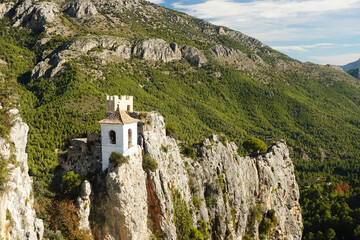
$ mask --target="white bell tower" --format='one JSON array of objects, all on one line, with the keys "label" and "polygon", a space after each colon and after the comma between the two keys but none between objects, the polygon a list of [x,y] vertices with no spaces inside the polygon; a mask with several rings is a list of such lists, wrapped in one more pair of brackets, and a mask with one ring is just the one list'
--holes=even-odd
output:
[{"label": "white bell tower", "polygon": [[[122,96],[119,101],[118,96],[107,96],[106,101],[106,113],[107,117],[99,122],[101,126],[102,154],[102,170],[108,169],[109,163],[109,158],[112,152],[117,152],[123,154],[124,156],[128,155],[137,149],[137,122],[140,121],[129,116],[125,110],[120,110],[125,108],[132,111],[133,107],[132,101],[133,97],[131,96]],[[121,99],[130,100],[131,97],[131,105],[129,101],[124,102],[121,106]],[[116,108],[113,112],[114,106]]]}]

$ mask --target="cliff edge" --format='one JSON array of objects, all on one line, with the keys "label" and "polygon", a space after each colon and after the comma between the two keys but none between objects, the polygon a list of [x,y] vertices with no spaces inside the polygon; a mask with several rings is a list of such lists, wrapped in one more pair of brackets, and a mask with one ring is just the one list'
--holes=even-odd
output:
[{"label": "cliff edge", "polygon": [[[99,172],[95,180],[91,181],[92,189],[90,210],[85,218],[90,219],[90,227],[97,239],[149,239],[156,236],[165,239],[183,239],[185,234],[191,239],[242,239],[250,237],[254,239],[301,239],[302,231],[302,221],[299,203],[299,192],[289,151],[284,143],[278,142],[271,146],[266,154],[253,157],[240,157],[237,152],[237,146],[216,135],[210,137],[194,147],[195,157],[185,157],[174,139],[166,135],[164,118],[156,113],[149,113],[144,121],[139,124],[139,146],[137,151],[129,156],[129,161],[118,166],[111,166],[104,172]],[[85,148],[93,144],[84,141],[84,147],[79,146],[68,153],[67,158],[71,160],[71,164],[65,160],[60,161],[66,165],[66,170],[81,171],[77,166],[76,161],[85,162],[84,158],[88,158],[88,164],[98,160],[99,148]],[[156,160],[158,166],[155,171],[144,170],[141,166],[144,157]],[[99,142],[95,138],[90,141]]]},{"label": "cliff edge", "polygon": [[8,169],[8,176],[4,192],[0,192],[0,239],[18,239],[41,240],[43,235],[44,228],[42,220],[36,218],[32,188],[32,180],[28,174],[27,154],[25,150],[27,142],[27,135],[29,128],[22,120],[17,110],[12,110],[11,113],[15,115],[15,123],[10,132],[10,142],[0,137],[0,155],[6,160]]}]

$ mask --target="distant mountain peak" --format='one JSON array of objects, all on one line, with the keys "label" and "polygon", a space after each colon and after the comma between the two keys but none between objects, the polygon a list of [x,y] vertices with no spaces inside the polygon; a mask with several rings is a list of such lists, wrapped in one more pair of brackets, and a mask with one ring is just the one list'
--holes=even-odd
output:
[{"label": "distant mountain peak", "polygon": [[347,71],[355,68],[359,68],[360,66],[360,56],[359,59],[356,61],[349,63],[345,65],[339,66],[340,67],[345,71]]},{"label": "distant mountain peak", "polygon": [[358,79],[360,79],[360,57],[358,60],[347,64],[342,66],[338,66],[340,67],[345,71],[349,73],[352,76]]}]

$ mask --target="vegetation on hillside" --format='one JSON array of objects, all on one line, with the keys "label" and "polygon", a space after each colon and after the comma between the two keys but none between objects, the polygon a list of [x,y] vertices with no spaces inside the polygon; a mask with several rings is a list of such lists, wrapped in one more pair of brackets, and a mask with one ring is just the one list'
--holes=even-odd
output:
[{"label": "vegetation on hillside", "polygon": [[[357,178],[349,184],[345,182],[341,182],[337,181],[333,182],[324,182],[327,184],[315,185],[308,188],[303,188],[301,192],[301,200],[302,212],[304,220],[304,240],[320,240],[343,239],[360,239],[360,233],[360,183]],[[327,181],[337,179],[335,178],[329,178]]]},{"label": "vegetation on hillside", "polygon": [[354,68],[356,69],[352,69],[348,71],[347,71],[350,75],[356,78],[360,79],[360,74],[359,76],[360,70],[360,68]]},{"label": "vegetation on hillside", "polygon": [[[67,147],[73,137],[84,137],[91,132],[100,130],[97,122],[104,117],[104,95],[134,95],[134,110],[157,111],[164,115],[167,122],[167,133],[183,142],[185,152],[194,155],[192,145],[213,133],[223,133],[231,140],[237,142],[241,155],[247,151],[241,145],[251,135],[263,140],[267,144],[283,138],[288,143],[296,168],[297,179],[301,188],[301,200],[304,222],[304,239],[356,239],[359,235],[359,206],[353,203],[359,198],[358,182],[354,181],[360,177],[359,148],[360,120],[360,90],[351,77],[332,69],[311,64],[289,65],[286,72],[275,66],[277,58],[289,63],[294,60],[265,47],[258,53],[271,67],[263,69],[255,76],[212,61],[200,69],[183,60],[169,63],[146,61],[134,57],[129,60],[103,64],[101,60],[94,57],[83,57],[68,62],[64,71],[53,78],[30,79],[30,72],[45,52],[55,50],[69,39],[57,35],[40,48],[35,43],[44,36],[22,28],[14,28],[6,18],[0,21],[0,61],[0,101],[3,107],[0,111],[0,136],[8,136],[12,122],[9,110],[19,102],[23,118],[30,128],[28,139],[29,169],[35,180],[37,201],[44,206],[38,212],[53,231],[60,230],[69,238],[80,237],[76,230],[76,210],[69,198],[59,202],[51,194],[45,193],[44,187],[50,183],[57,166],[57,151]],[[206,30],[217,28],[205,22],[168,10],[158,15],[165,20],[150,20],[136,11],[117,16],[127,27],[115,28],[110,24],[101,30],[93,29],[97,24],[83,22],[85,27],[71,19],[64,19],[80,36],[88,33],[111,34],[132,39],[153,38],[162,38],[169,42],[174,41],[179,44],[188,44],[203,49],[218,43],[240,50],[250,56],[253,52],[250,48],[229,37],[205,34]],[[173,199],[178,204],[176,224],[179,232],[190,226],[185,203],[175,191]],[[265,234],[274,220],[270,214],[263,227]],[[196,228],[183,234],[201,236]],[[78,177],[70,176],[71,184],[78,186]],[[187,24],[178,24],[176,15],[186,20]],[[156,171],[155,163],[151,162],[151,166],[145,169]],[[167,27],[152,27],[156,25],[161,26],[166,21]],[[350,189],[342,187],[347,182]],[[69,209],[70,216],[62,209]],[[97,76],[92,69],[102,74]],[[64,224],[63,218],[71,221]],[[341,186],[342,192],[335,186]],[[50,218],[55,215],[63,217]]]}]

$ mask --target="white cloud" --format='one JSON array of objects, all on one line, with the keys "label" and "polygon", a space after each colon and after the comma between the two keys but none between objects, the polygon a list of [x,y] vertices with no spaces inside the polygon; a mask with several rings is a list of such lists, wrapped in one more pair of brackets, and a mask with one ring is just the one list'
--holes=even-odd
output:
[{"label": "white cloud", "polygon": [[155,4],[160,4],[166,2],[163,0],[146,0],[148,1]]},{"label": "white cloud", "polygon": [[326,56],[310,56],[309,58],[317,61],[322,64],[323,64],[344,65],[348,63],[353,62],[359,59],[360,57],[360,52],[356,53],[350,54],[345,54]]},{"label": "white cloud", "polygon": [[200,17],[207,18],[212,18],[225,17],[230,15],[235,16],[252,17],[250,18],[256,17],[272,19],[287,17],[293,17],[303,13],[318,13],[336,11],[356,8],[360,8],[360,0],[309,0],[305,1],[279,0],[262,0],[244,3],[227,0],[208,0],[199,4],[186,5],[179,3],[175,3],[172,5],[176,8],[187,10]]},{"label": "white cloud", "polygon": [[210,19],[212,23],[219,25],[224,25],[235,29],[250,35],[264,41],[273,41],[296,40],[300,38],[309,40],[313,39],[330,37],[342,37],[350,32],[360,34],[359,14],[360,6],[360,0],[291,0],[260,0],[249,2],[236,2],[233,0],[205,0],[205,2],[194,4],[173,3],[173,7],[196,17],[204,19]]},{"label": "white cloud", "polygon": [[355,47],[360,46],[360,44],[343,44],[325,43],[317,43],[319,44],[305,45],[301,45],[283,46],[270,46],[273,48],[280,51],[307,51],[307,50],[316,48],[317,49],[331,48],[346,47]]}]

